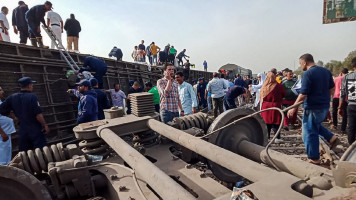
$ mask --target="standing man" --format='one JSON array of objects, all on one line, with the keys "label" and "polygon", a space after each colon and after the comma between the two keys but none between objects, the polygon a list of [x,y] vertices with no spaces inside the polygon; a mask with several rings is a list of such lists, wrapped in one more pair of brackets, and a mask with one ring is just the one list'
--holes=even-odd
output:
[{"label": "standing man", "polygon": [[161,50],[160,47],[156,46],[154,42],[152,42],[152,43],[149,50],[150,50],[152,57],[152,62],[150,63],[154,63],[154,64],[156,67],[158,63],[157,59],[157,55],[160,50]]},{"label": "standing man", "polygon": [[134,49],[131,55],[131,56],[135,62],[138,60],[138,47],[136,46],[134,46]]},{"label": "standing man", "polygon": [[[344,68],[340,74],[340,76],[339,76],[334,79],[335,85],[335,89],[332,106],[332,113],[333,123],[332,127],[335,129],[337,129],[338,121],[338,109],[340,102],[339,97],[340,99],[340,93],[342,82],[343,77],[348,74],[348,69],[346,68]],[[346,131],[347,121],[347,103],[344,99],[344,101],[341,108],[343,111],[344,117],[343,115],[342,120],[341,131],[344,132]]]},{"label": "standing man", "polygon": [[183,71],[185,79],[185,80],[189,82],[190,80],[190,69],[191,65],[189,61],[190,60],[186,60],[186,63],[184,63],[184,67]]},{"label": "standing man", "polygon": [[146,53],[149,60],[149,62],[152,66],[152,55],[150,49],[150,48],[152,44],[152,42],[150,45],[146,47]]},{"label": "standing man", "polygon": [[79,71],[79,73],[83,73],[81,72],[86,71],[95,72],[94,77],[95,78],[98,80],[99,88],[99,89],[103,89],[103,76],[105,76],[107,69],[107,65],[101,60],[97,58],[88,56],[84,58],[84,63],[82,67]]},{"label": "standing man", "polygon": [[20,32],[20,44],[26,45],[27,43],[27,39],[29,36],[28,29],[28,25],[25,18],[25,13],[29,10],[27,5],[22,1],[19,1],[18,3],[18,7],[17,7],[13,10],[12,17],[12,24],[14,29],[14,33],[17,34]]},{"label": "standing man", "polygon": [[153,94],[153,98],[155,107],[155,110],[158,114],[160,111],[160,106],[159,108],[160,98],[159,93],[157,87],[158,86],[154,86],[153,88],[153,84],[151,82],[147,82],[145,85],[146,89],[147,92],[148,90],[148,93],[152,93]]},{"label": "standing man", "polygon": [[111,57],[113,56],[117,58],[117,61],[122,61],[123,54],[120,48],[117,48],[115,45],[111,51],[108,56]]},{"label": "standing man", "polygon": [[184,81],[184,74],[181,72],[177,72],[175,75],[175,80],[178,82],[179,86],[179,98],[181,102],[182,107],[184,112],[184,115],[189,115],[195,113],[196,113],[197,102],[195,93],[194,92],[192,85]]},{"label": "standing man", "polygon": [[212,93],[208,92],[207,88],[208,90],[209,83],[208,83],[205,90],[205,98],[207,102],[208,112],[210,113],[212,109],[212,101],[211,94]]},{"label": "standing man", "polygon": [[98,118],[98,120],[101,120],[105,119],[104,110],[104,109],[108,109],[111,107],[110,104],[107,94],[102,90],[100,89],[98,89],[98,83],[97,79],[93,78],[90,79],[90,84],[91,84],[96,94],[97,98]]},{"label": "standing man", "polygon": [[143,51],[138,51],[140,52],[144,52],[140,54],[144,55],[143,56],[141,59],[143,60],[138,62],[145,62],[146,50],[144,43],[144,40],[141,40],[141,44],[138,45],[138,49]]},{"label": "standing man", "polygon": [[135,93],[139,93],[142,92],[142,88],[140,87],[140,83],[136,81],[135,81],[131,87],[129,88],[128,92],[128,96],[126,102],[127,100],[127,114],[131,114],[132,113],[131,110],[131,105],[130,98],[129,94]]},{"label": "standing man", "polygon": [[[61,44],[62,43],[62,39],[63,27],[63,21],[60,15],[57,13],[51,10],[47,13],[47,26],[51,28],[51,29],[55,35],[57,40],[59,40]],[[51,43],[51,48],[53,49],[55,46],[54,42]],[[59,48],[64,48],[63,46]]]},{"label": "standing man", "polygon": [[32,93],[33,89],[33,84],[36,81],[32,81],[30,77],[23,77],[18,80],[19,84],[21,88],[21,91],[10,96],[1,104],[0,109],[0,114],[5,115],[9,115],[12,110],[15,115],[19,120],[19,151],[26,151],[32,149],[38,148],[42,149],[43,147],[47,145],[45,134],[47,134],[51,131],[48,127],[42,114],[42,111],[36,95]]},{"label": "standing man", "polygon": [[204,71],[208,72],[207,71],[207,66],[208,68],[207,61],[205,59],[203,63]]},{"label": "standing man", "polygon": [[[0,115],[0,134],[2,138],[2,140],[0,142],[0,165],[7,165],[11,160],[12,154],[11,135],[11,134],[16,132],[14,124],[13,119],[10,118],[2,115]],[[0,106],[2,103],[1,99],[3,98],[4,91],[0,86]]]},{"label": "standing man", "polygon": [[77,124],[79,124],[98,120],[98,111],[97,96],[94,90],[91,89],[91,85],[89,80],[84,79],[77,83],[78,89],[70,89],[69,88],[68,93],[73,93],[76,97],[80,99],[78,107],[78,111]]},{"label": "standing man", "polygon": [[[223,99],[225,94],[223,90],[227,88],[224,82],[224,81],[219,78],[219,73],[215,72],[213,74],[213,78],[209,83],[208,92],[212,93],[211,94],[212,100],[213,105],[214,115],[215,118],[224,111],[223,108]],[[219,109],[219,113],[218,112]]]},{"label": "standing man", "polygon": [[[293,73],[291,70],[286,72],[286,78],[282,83],[286,91],[286,96],[283,98],[282,103],[283,107],[288,107],[294,104],[298,96],[292,91],[292,89],[295,84],[297,80],[293,79]],[[295,112],[293,116],[290,118],[286,116],[285,115],[284,122],[284,129],[286,130],[293,129],[294,127],[294,125],[297,119],[297,112]]]},{"label": "standing man", "polygon": [[52,8],[52,3],[48,1],[47,1],[42,5],[38,5],[33,7],[29,10],[26,12],[25,17],[26,20],[28,25],[29,36],[31,41],[32,46],[37,47],[37,42],[39,47],[44,48],[48,48],[48,46],[44,46],[43,43],[41,33],[40,23],[42,22],[46,29],[48,27],[45,22],[44,17],[47,11],[50,11]]},{"label": "standing man", "polygon": [[233,87],[229,88],[228,92],[225,94],[224,101],[224,105],[226,110],[232,109],[236,108],[235,99],[239,96],[245,94],[249,94],[248,90],[245,88],[235,85]]},{"label": "standing man", "polygon": [[[300,93],[294,104],[304,101],[303,108],[304,106],[303,123],[303,140],[308,158],[308,162],[315,164],[320,164],[319,145],[319,135],[323,136],[323,138],[329,142],[332,150],[338,140],[339,139],[327,129],[323,127],[321,123],[323,122],[329,110],[330,104],[330,95],[332,94],[334,87],[334,82],[330,71],[322,67],[316,66],[312,54],[304,54],[299,58],[299,62],[303,71],[305,71],[303,75],[302,86]],[[289,110],[287,116],[292,117],[297,110],[297,108]]]},{"label": "standing man", "polygon": [[172,63],[173,65],[174,63],[174,62],[176,55],[177,51],[174,47],[173,44],[169,49],[168,58],[168,62]]},{"label": "standing man", "polygon": [[343,106],[345,106],[345,103],[346,97],[348,102],[347,109],[348,128],[347,130],[348,140],[349,144],[352,144],[356,139],[356,57],[352,59],[351,65],[354,71],[354,72],[348,74],[343,77],[342,82],[340,94],[339,105],[338,111],[341,116],[345,117],[346,113],[343,112]]},{"label": "standing man", "polygon": [[157,86],[160,96],[160,111],[161,119],[163,123],[166,123],[173,120],[174,117],[179,117],[179,112],[180,110],[181,116],[184,116],[184,111],[182,108],[181,102],[179,96],[178,82],[177,82],[173,79],[174,71],[174,67],[170,62],[169,64],[165,64],[163,68],[164,72],[164,77],[158,80],[157,82]]},{"label": "standing man", "polygon": [[125,94],[121,89],[120,91],[120,87],[119,83],[115,83],[114,85],[114,89],[110,89],[105,92],[109,92],[111,96],[113,106],[115,106],[125,108],[124,103],[124,99],[126,99],[127,98]]},{"label": "standing man", "polygon": [[68,51],[72,51],[72,43],[74,46],[74,50],[75,52],[79,52],[78,48],[79,38],[79,32],[81,32],[81,27],[79,21],[76,20],[74,14],[70,14],[70,18],[66,20],[64,27],[67,33],[67,47]]},{"label": "standing man", "polygon": [[201,77],[201,78],[198,79],[199,82],[197,86],[197,92],[199,100],[199,105],[200,109],[205,109],[203,108],[207,107],[207,99],[205,97],[205,91],[207,87],[207,83],[203,80],[205,79]]},{"label": "standing man", "polygon": [[9,30],[9,24],[6,16],[8,13],[8,9],[7,7],[3,7],[1,8],[0,19],[0,35],[2,39],[2,41],[9,42],[10,42],[10,38],[8,30]]},{"label": "standing man", "polygon": [[178,64],[179,66],[183,66],[183,59],[182,61],[183,57],[185,60],[187,58],[191,58],[185,54],[186,50],[187,49],[183,49],[183,51],[179,53],[177,57],[178,59]]}]

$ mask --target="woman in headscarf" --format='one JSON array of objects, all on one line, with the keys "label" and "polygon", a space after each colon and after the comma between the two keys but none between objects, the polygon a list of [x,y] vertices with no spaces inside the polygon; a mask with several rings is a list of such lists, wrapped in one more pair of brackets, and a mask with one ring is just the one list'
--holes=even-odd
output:
[{"label": "woman in headscarf", "polygon": [[[286,95],[286,91],[283,86],[276,81],[276,75],[271,72],[269,72],[266,79],[263,84],[262,89],[261,87],[260,94],[261,110],[273,107],[281,108],[282,106],[282,101],[283,99]],[[276,110],[271,110],[263,112],[261,114],[267,126],[268,132],[268,139],[270,136],[271,129],[272,130],[276,133],[281,122],[282,118],[280,112]],[[282,142],[279,135],[277,139],[276,138],[276,142]]]},{"label": "woman in headscarf", "polygon": [[265,81],[266,77],[264,73],[259,73],[257,76],[259,82],[258,85],[252,85],[252,91],[256,93],[256,98],[254,103],[254,107],[258,107],[260,99],[260,90],[263,85],[264,81]]}]

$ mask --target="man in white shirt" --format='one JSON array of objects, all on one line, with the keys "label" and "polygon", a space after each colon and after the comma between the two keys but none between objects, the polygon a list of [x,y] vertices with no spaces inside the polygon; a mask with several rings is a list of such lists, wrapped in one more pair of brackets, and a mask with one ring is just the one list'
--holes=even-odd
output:
[{"label": "man in white shirt", "polygon": [[196,113],[196,109],[197,105],[196,95],[193,89],[192,85],[184,81],[184,74],[180,71],[175,74],[175,80],[178,82],[179,86],[178,88],[179,92],[179,99],[180,97],[182,107],[184,111],[184,115],[188,115],[191,114]]},{"label": "man in white shirt", "polygon": [[0,17],[0,40],[8,42],[10,42],[10,38],[8,30],[9,30],[9,24],[7,19],[6,16],[8,13],[8,9],[7,7],[3,7],[1,8]]},{"label": "man in white shirt", "polygon": [[[61,36],[63,32],[63,22],[61,16],[57,13],[51,10],[51,11],[48,12],[47,17],[47,26],[50,27],[53,32],[58,40],[59,40],[61,44],[62,42]],[[54,42],[52,42],[51,46],[52,50],[55,46]],[[59,48],[64,48],[63,46]]]}]

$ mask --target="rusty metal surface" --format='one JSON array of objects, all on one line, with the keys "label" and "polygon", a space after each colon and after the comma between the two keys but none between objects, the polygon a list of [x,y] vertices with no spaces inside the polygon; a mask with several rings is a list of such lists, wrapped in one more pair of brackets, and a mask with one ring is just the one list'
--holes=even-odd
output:
[{"label": "rusty metal surface", "polygon": [[0,166],[0,185],[1,185],[0,189],[1,199],[7,199],[26,200],[30,199],[43,200],[48,200],[52,199],[48,191],[42,184],[39,180],[29,173],[23,170],[14,167],[6,166]]}]

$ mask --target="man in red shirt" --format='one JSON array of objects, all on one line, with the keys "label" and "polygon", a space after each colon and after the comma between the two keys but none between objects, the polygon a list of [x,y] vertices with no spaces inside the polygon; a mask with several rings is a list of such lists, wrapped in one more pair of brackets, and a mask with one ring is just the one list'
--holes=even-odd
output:
[{"label": "man in red shirt", "polygon": [[[334,80],[335,86],[335,90],[333,99],[332,110],[332,121],[333,123],[332,128],[337,129],[338,119],[338,110],[340,94],[341,85],[344,75],[348,74],[348,69],[346,68],[344,68],[340,74],[340,76],[336,77]],[[343,100],[342,109],[345,114],[342,119],[341,131],[344,132],[345,132],[347,124],[347,102]]]}]

